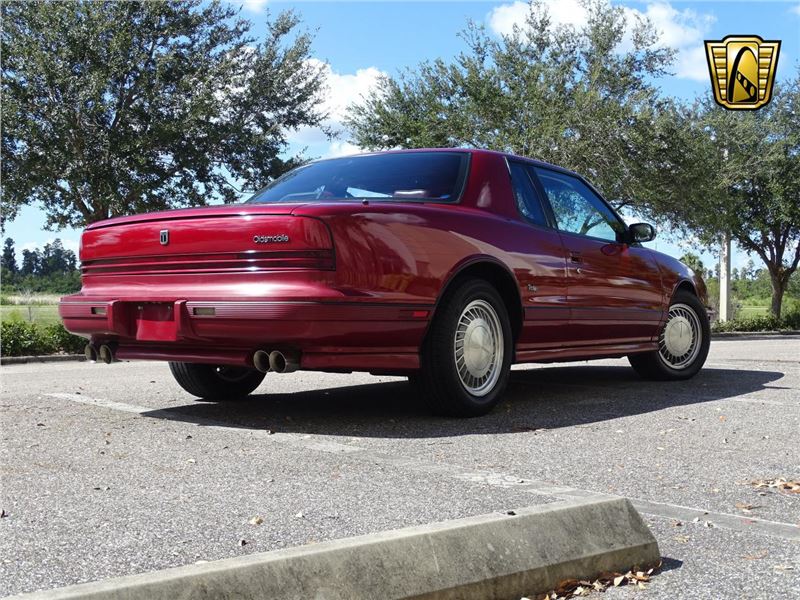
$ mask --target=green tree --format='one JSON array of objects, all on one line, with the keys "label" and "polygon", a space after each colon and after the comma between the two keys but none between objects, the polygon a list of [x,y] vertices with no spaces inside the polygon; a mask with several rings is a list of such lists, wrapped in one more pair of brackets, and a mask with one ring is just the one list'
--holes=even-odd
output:
[{"label": "green tree", "polygon": [[706,277],[706,270],[704,265],[700,257],[693,253],[685,253],[680,259],[680,261],[690,268],[696,273],[702,277]]},{"label": "green tree", "polygon": [[45,276],[67,273],[76,270],[76,258],[74,253],[70,250],[65,249],[60,239],[56,239],[51,243],[45,244],[41,254],[39,274]]},{"label": "green tree", "polygon": [[641,206],[656,198],[682,200],[679,164],[684,158],[678,149],[671,149],[673,122],[660,116],[672,107],[671,102],[661,99],[653,81],[667,71],[674,53],[657,44],[657,33],[649,21],[626,22],[625,10],[600,0],[587,3],[588,23],[581,29],[554,26],[543,3],[532,1],[525,26],[498,40],[473,23],[461,34],[467,48],[451,62],[440,60],[425,62],[396,78],[387,77],[360,103],[350,107],[346,122],[354,142],[366,148],[467,146],[489,148],[535,157],[584,173],[617,206],[628,204]]},{"label": "green tree", "polygon": [[15,247],[15,242],[11,237],[5,239],[2,254],[2,258],[0,261],[0,267],[2,270],[4,275],[10,274],[12,275],[18,273],[18,268],[16,260]]},{"label": "green tree", "polygon": [[38,249],[33,250],[23,249],[22,254],[22,266],[21,264],[20,274],[24,276],[40,274],[41,264],[41,256]]},{"label": "green tree", "polygon": [[258,43],[249,34],[251,23],[237,18],[229,4],[196,0],[30,2],[6,0],[2,4],[2,197],[4,218],[14,218],[20,206],[38,201],[44,206],[48,227],[80,226],[113,216],[186,205],[202,205],[210,198],[238,199],[238,186],[256,188],[293,166],[300,158],[280,159],[287,146],[287,131],[320,124],[325,116],[318,108],[325,82],[321,68],[309,62],[310,36],[298,30],[298,18],[288,11],[267,22],[266,38]]},{"label": "green tree", "polygon": [[748,259],[747,263],[745,265],[742,269],[742,275],[743,279],[748,280],[752,280],[755,276],[755,265],[752,259]]},{"label": "green tree", "polygon": [[685,155],[684,177],[693,179],[695,186],[685,188],[685,197],[679,203],[669,199],[655,204],[654,213],[668,218],[676,226],[691,230],[708,243],[716,241],[727,231],[742,249],[758,255],[765,264],[771,287],[771,313],[780,318],[783,297],[792,275],[800,263],[800,70],[794,79],[776,87],[774,98],[770,104],[756,111],[728,111],[707,100],[685,110],[685,117],[676,117],[676,138]]}]

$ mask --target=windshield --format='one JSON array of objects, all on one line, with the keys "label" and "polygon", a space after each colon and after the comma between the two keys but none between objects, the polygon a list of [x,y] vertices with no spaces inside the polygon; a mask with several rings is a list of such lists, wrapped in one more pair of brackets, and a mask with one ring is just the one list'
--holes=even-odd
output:
[{"label": "windshield", "polygon": [[294,169],[274,181],[248,199],[246,203],[307,202],[345,199],[416,200],[445,202],[458,200],[466,175],[469,154],[462,152],[414,152],[406,153],[364,155],[319,161]]}]

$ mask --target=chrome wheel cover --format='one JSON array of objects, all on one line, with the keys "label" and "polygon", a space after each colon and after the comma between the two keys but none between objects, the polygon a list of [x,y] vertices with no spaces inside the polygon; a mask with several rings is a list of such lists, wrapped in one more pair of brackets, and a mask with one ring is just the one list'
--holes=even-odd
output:
[{"label": "chrome wheel cover", "polygon": [[454,358],[457,371],[462,386],[471,394],[479,397],[484,396],[491,392],[500,377],[503,361],[504,347],[503,332],[498,315],[492,306],[484,300],[473,300],[463,310],[458,320],[454,340]]},{"label": "chrome wheel cover", "polygon": [[695,311],[689,306],[685,304],[675,304],[670,307],[667,321],[659,337],[659,356],[664,363],[672,369],[681,370],[690,367],[694,362],[700,351],[702,339],[702,330],[700,320]]}]

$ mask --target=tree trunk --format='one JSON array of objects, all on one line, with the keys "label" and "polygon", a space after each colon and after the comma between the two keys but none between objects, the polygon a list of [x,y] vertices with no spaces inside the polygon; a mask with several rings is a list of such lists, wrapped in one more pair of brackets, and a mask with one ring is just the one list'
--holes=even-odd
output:
[{"label": "tree trunk", "polygon": [[781,313],[783,296],[786,288],[787,281],[779,274],[770,273],[772,292],[771,306],[770,310],[773,316],[780,319]]}]

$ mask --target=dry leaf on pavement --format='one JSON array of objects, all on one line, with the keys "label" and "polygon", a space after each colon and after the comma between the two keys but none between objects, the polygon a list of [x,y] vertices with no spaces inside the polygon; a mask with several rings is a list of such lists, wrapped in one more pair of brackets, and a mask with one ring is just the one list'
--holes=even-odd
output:
[{"label": "dry leaf on pavement", "polygon": [[748,483],[756,489],[772,489],[786,493],[800,493],[800,479],[795,479],[791,480],[784,478],[777,478],[773,479],[764,479],[754,480]]},{"label": "dry leaf on pavement", "polygon": [[624,574],[615,572],[601,574],[598,578],[593,581],[571,579],[563,581],[553,590],[536,598],[542,600],[565,600],[589,595],[596,591],[603,592],[610,587],[635,586],[641,589],[646,589],[645,583],[649,582],[653,574],[661,565],[646,571],[632,570]]}]

